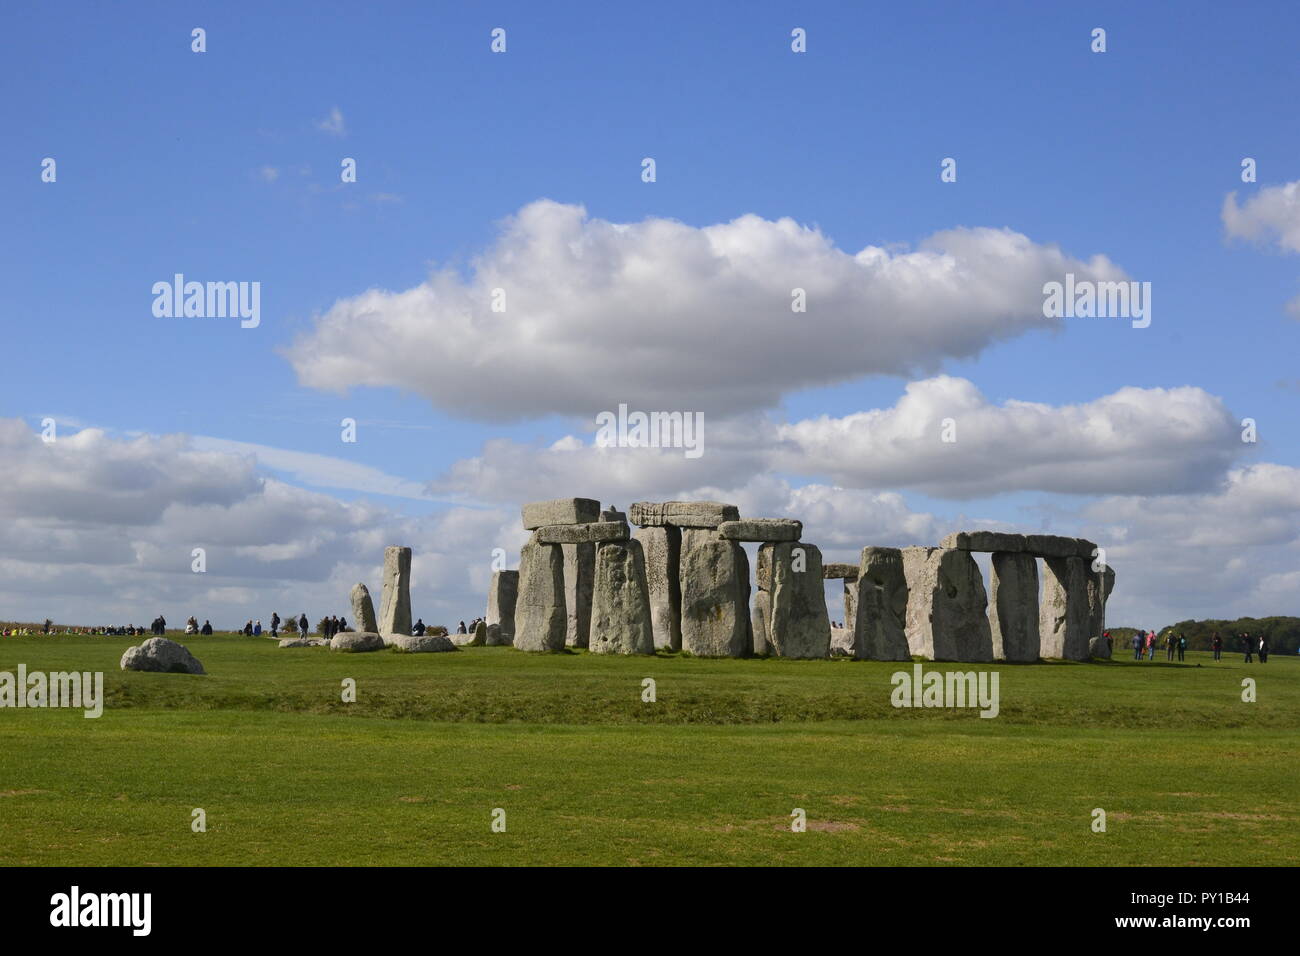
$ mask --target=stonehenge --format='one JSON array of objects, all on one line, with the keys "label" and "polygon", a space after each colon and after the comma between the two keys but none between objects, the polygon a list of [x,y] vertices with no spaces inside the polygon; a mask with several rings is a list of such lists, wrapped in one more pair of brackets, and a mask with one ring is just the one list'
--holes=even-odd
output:
[{"label": "stonehenge", "polygon": [[[432,641],[411,638],[410,581],[411,549],[397,546],[385,548],[382,601],[377,621],[367,587],[359,582],[349,594],[357,630],[334,638],[332,649],[357,652],[389,645],[410,652],[507,645],[524,651],[558,653],[574,647],[598,654],[648,655],[678,651],[701,657],[845,658],[882,661],[1031,662],[1044,658],[1079,661],[1111,655],[1104,637],[1106,603],[1115,585],[1115,570],[1100,563],[1100,550],[1088,539],[991,531],[958,531],[944,537],[939,546],[863,547],[858,563],[824,562],[820,548],[803,540],[803,523],[793,518],[741,518],[737,506],[715,501],[635,502],[624,512],[584,497],[525,503],[520,514],[529,538],[521,548],[519,570],[492,572],[485,615],[470,633]],[[843,624],[833,626],[825,592],[831,581],[843,582]],[[987,553],[990,573],[987,589],[976,553]],[[746,544],[756,546],[753,578]]]}]

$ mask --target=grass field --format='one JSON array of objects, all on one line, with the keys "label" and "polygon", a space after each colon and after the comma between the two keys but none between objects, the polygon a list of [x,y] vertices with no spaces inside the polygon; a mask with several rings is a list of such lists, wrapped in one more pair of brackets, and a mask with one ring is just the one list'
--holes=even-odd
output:
[{"label": "grass field", "polygon": [[[467,648],[453,654],[336,654],[323,649],[282,650],[265,638],[219,636],[186,639],[209,676],[121,673],[117,659],[138,638],[70,637],[0,639],[0,671],[104,671],[104,716],[90,721],[74,710],[0,710],[0,865],[409,864],[890,864],[1291,865],[1299,854],[1300,659],[1273,656],[1267,666],[1191,653],[1188,662],[932,666],[938,669],[996,669],[1000,676],[1000,715],[982,720],[973,710],[892,708],[893,663],[528,655],[509,648]],[[1256,678],[1258,702],[1243,703],[1241,681]],[[1092,832],[1093,808],[1107,811],[1107,833]],[[343,678],[356,680],[357,702],[341,701]],[[656,679],[657,702],[641,702],[645,677]],[[807,832],[791,832],[793,809],[807,812]],[[207,832],[190,829],[195,807],[206,811]],[[494,807],[506,811],[505,833],[490,829]]]}]

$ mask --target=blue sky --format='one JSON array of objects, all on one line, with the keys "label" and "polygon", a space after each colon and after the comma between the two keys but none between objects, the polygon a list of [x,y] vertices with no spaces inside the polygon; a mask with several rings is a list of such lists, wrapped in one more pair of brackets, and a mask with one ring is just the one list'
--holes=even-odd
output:
[{"label": "blue sky", "polygon": [[[184,434],[209,451],[255,455],[257,474],[385,512],[382,521],[446,519],[449,508],[510,513],[520,503],[501,489],[444,489],[429,500],[384,495],[372,479],[341,480],[337,464],[255,453],[247,445],[349,461],[419,486],[502,440],[533,450],[573,434],[591,440],[590,425],[539,390],[486,416],[436,400],[437,393],[509,390],[493,368],[430,353],[424,394],[409,367],[391,386],[301,384],[291,357],[335,304],[376,288],[400,294],[447,266],[469,281],[519,211],[540,199],[584,207],[589,219],[621,224],[664,218],[698,230],[749,215],[814,227],[839,251],[915,249],[933,234],[962,227],[1008,229],[1084,262],[1099,255],[1153,290],[1153,323],[1143,330],[1116,319],[1079,319],[986,342],[965,358],[938,353],[927,367],[777,388],[777,401],[739,410],[773,425],[894,407],[909,383],[944,375],[967,380],[991,403],[1085,404],[1124,389],[1199,388],[1235,419],[1256,418],[1261,441],[1248,449],[1156,453],[1133,479],[1134,515],[1157,513],[1188,488],[1188,468],[1211,496],[1231,469],[1260,464],[1297,469],[1300,324],[1285,309],[1300,293],[1300,262],[1262,206],[1255,234],[1228,235],[1222,205],[1300,180],[1294,4],[656,4],[651,7],[591,4],[277,4],[273,6],[161,3],[23,8],[8,12],[0,46],[7,74],[0,176],[7,302],[3,416],[36,431],[49,415],[65,434],[98,427],[110,442]],[[871,473],[858,483],[863,494],[894,494],[942,531],[964,518],[1116,536],[1115,546],[1135,567],[1215,538],[1217,525],[1160,540],[1104,503],[1125,484],[1062,493],[1060,479],[996,494]],[[167,581],[168,600],[245,618],[296,590],[326,602],[353,567],[331,567],[326,543],[258,573],[245,565],[225,583]],[[1130,577],[1118,558],[1117,614],[1182,617],[1234,612],[1300,613],[1295,576],[1248,600],[1239,579],[1174,599],[1166,579]],[[150,287],[179,271],[191,279],[261,281],[262,323],[254,330],[225,319],[154,318]],[[1283,530],[1223,544],[1227,556],[1277,576],[1300,569],[1294,472],[1284,469],[1252,508],[1224,507],[1222,521],[1274,517]],[[451,554],[426,581],[428,605],[458,618],[477,613],[482,573],[457,571]],[[749,334],[747,315],[720,312],[699,337],[720,365]],[[137,546],[134,560],[91,577],[142,583],[164,572]],[[105,520],[91,525],[189,554],[186,541]],[[710,478],[671,477],[643,495],[743,486]],[[767,469],[792,489],[836,481],[785,462]],[[74,606],[79,615],[131,613],[108,588]],[[815,308],[790,320],[792,344],[829,334]],[[502,520],[466,536],[467,547],[516,546]],[[0,596],[0,616],[36,616],[49,599]],[[587,494],[627,506],[623,485],[594,476]],[[35,534],[69,526],[14,499]],[[763,445],[762,429],[718,415],[726,435]],[[380,557],[347,538],[348,560],[366,574]],[[712,407],[689,386],[674,390],[682,408]],[[339,442],[341,418],[361,422],[357,444]],[[72,582],[90,572],[69,559],[53,578]],[[356,158],[358,182],[339,183],[341,158]],[[1159,434],[1160,394],[1150,393],[1147,426]],[[942,158],[958,160],[958,182],[939,182]],[[1258,161],[1258,184],[1240,181],[1242,157]],[[807,30],[808,53],[791,53],[790,29]],[[864,312],[863,337],[895,320]],[[1093,27],[1107,30],[1106,53],[1089,51]],[[492,54],[489,32],[507,30],[507,52]],[[207,52],[190,51],[192,28],[207,30]],[[57,160],[57,182],[40,181],[42,158]],[[641,182],[644,156],[656,158],[657,182]],[[232,542],[247,558],[274,542]],[[618,342],[626,314],[602,319]],[[850,507],[824,529],[853,527]],[[860,545],[936,542],[860,539]],[[1224,563],[1216,551],[1197,574]],[[1187,498],[1189,520],[1206,509]]]}]

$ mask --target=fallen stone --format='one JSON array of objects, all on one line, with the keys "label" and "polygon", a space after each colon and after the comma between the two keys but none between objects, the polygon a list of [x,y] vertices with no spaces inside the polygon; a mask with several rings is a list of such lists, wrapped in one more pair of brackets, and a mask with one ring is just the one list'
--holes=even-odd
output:
[{"label": "fallen stone", "polygon": [[744,657],[752,651],[751,626],[748,601],[748,562],[744,551],[737,543],[720,539],[710,530],[688,529],[682,532],[681,557],[681,621],[682,649],[696,656],[707,657]]},{"label": "fallen stone", "polygon": [[[485,617],[488,627],[488,646],[509,645],[513,643],[515,626],[515,615],[519,584],[519,572],[515,570],[502,570],[493,573],[489,587],[487,608]],[[494,637],[493,627],[497,629]]]},{"label": "fallen stone", "polygon": [[395,635],[390,640],[389,645],[403,653],[430,653],[456,651],[458,648],[448,637],[432,635],[415,636]]},{"label": "fallen stone", "polygon": [[596,553],[589,649],[593,653],[653,654],[655,650],[648,585],[642,544],[636,540],[601,543]]},{"label": "fallen stone", "polygon": [[279,641],[277,645],[281,648],[291,648],[314,647],[326,646],[327,642],[321,639],[299,638],[287,638]]},{"label": "fallen stone", "polygon": [[[906,633],[906,622],[909,592],[903,566],[902,552],[898,548],[868,547],[862,550],[858,581],[846,583],[846,594],[852,591],[852,599],[846,598],[846,621],[851,621],[854,634],[854,656],[860,659],[903,661],[910,660],[911,654]],[[850,603],[854,606],[851,613],[847,607]]]},{"label": "fallen stone", "polygon": [[857,565],[846,563],[827,563],[823,565],[823,578],[828,580],[841,579],[848,581],[854,581],[858,579],[860,570]]},{"label": "fallen stone", "polygon": [[746,542],[789,542],[798,541],[802,533],[802,522],[794,519],[767,519],[755,518],[721,522],[717,527],[717,534],[721,539]]},{"label": "fallen stone", "polygon": [[465,633],[455,633],[448,635],[448,639],[457,647],[470,646],[487,646],[488,627],[484,621],[480,621],[475,624],[474,629]]},{"label": "fallen stone", "polygon": [[[379,633],[355,631],[337,634],[329,641],[329,646],[332,651],[336,651],[354,653],[376,651],[388,646],[384,638]],[[399,637],[404,635],[391,635],[390,640]]]},{"label": "fallen stone", "polygon": [[994,659],[1018,662],[1037,661],[1040,654],[1039,609],[1039,583],[1036,558],[1033,554],[998,551],[991,555],[989,619]]},{"label": "fallen stone", "polygon": [[853,629],[845,627],[831,627],[829,657],[844,657],[853,658],[857,656],[855,648],[855,639]]},{"label": "fallen stone", "polygon": [[598,521],[584,524],[560,525],[545,526],[536,530],[536,534],[540,543],[547,544],[594,544],[607,541],[624,541],[630,537],[630,529],[626,523]]},{"label": "fallen stone", "polygon": [[642,527],[671,525],[681,528],[716,528],[721,522],[739,520],[739,510],[737,506],[713,501],[672,501],[660,503],[646,502],[633,503],[629,510],[632,523]]},{"label": "fallen stone", "polygon": [[597,500],[582,498],[564,498],[525,504],[522,509],[522,517],[524,529],[532,531],[546,526],[597,522],[600,516],[600,504]]},{"label": "fallen stone", "polygon": [[378,625],[372,599],[367,587],[362,582],[353,586],[350,596],[353,622],[358,630],[370,632],[378,632]]},{"label": "fallen stone", "polygon": [[771,614],[767,640],[776,656],[789,658],[816,659],[829,656],[830,624],[825,598],[820,549],[811,544],[799,542],[783,542],[763,546],[763,550],[770,550],[771,574]]},{"label": "fallen stone", "polygon": [[564,650],[567,627],[567,615],[565,599],[564,560],[562,546],[540,544],[533,537],[521,549],[518,598],[516,603],[514,646],[522,650],[537,652],[558,652]]},{"label": "fallen stone", "polygon": [[378,633],[385,635],[410,635],[412,622],[411,616],[410,589],[411,547],[390,546],[385,549],[382,591]]},{"label": "fallen stone", "polygon": [[979,568],[969,551],[958,549],[913,547],[901,549],[908,592],[906,631],[911,653],[924,659],[980,662],[993,660],[992,638],[987,613],[987,597]]},{"label": "fallen stone", "polygon": [[654,645],[656,649],[680,651],[682,646],[681,625],[680,559],[681,529],[669,526],[637,528],[633,538],[641,543],[648,586]]},{"label": "fallen stone", "polygon": [[1082,557],[1044,558],[1044,579],[1040,611],[1040,653],[1043,658],[1088,661],[1090,654],[1089,609],[1087,573],[1087,563]]},{"label": "fallen stone", "polygon": [[120,669],[134,671],[204,675],[205,671],[201,663],[184,645],[163,637],[154,637],[144,641],[138,645],[127,648],[120,660]]}]

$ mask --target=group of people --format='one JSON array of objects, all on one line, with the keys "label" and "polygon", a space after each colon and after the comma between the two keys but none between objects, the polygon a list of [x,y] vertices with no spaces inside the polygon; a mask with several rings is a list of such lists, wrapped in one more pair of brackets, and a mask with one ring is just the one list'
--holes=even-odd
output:
[{"label": "group of people", "polygon": [[459,634],[467,634],[473,632],[476,628],[478,624],[484,620],[482,617],[476,617],[469,623],[468,628],[466,624],[463,620],[459,622],[457,632]]},{"label": "group of people", "polygon": [[[1184,661],[1188,643],[1186,635],[1181,633],[1167,632],[1162,642],[1155,632],[1138,630],[1131,640],[1135,660],[1154,660],[1157,648],[1163,644],[1167,661]],[[1267,663],[1269,650],[1267,636],[1253,637],[1246,632],[1238,635],[1238,643],[1244,658],[1244,663],[1253,663],[1254,654],[1258,654],[1261,663]],[[1221,661],[1224,642],[1219,632],[1215,631],[1211,639],[1211,647],[1214,661]],[[1106,636],[1109,643],[1109,631]]]}]

